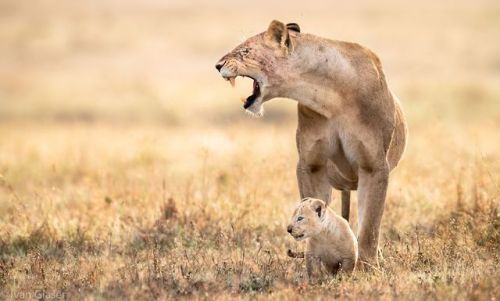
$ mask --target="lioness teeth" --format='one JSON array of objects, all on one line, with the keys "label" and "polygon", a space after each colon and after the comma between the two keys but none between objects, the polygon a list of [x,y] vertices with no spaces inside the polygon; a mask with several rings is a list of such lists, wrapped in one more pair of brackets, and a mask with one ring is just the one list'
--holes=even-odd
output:
[{"label": "lioness teeth", "polygon": [[232,87],[236,86],[235,85],[235,78],[233,77],[231,77],[227,80],[229,80]]}]

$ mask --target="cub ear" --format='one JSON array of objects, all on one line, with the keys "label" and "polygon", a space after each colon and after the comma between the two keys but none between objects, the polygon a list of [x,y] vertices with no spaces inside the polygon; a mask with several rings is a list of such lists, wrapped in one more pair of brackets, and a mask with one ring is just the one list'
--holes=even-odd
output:
[{"label": "cub ear", "polygon": [[311,205],[312,209],[316,212],[319,218],[320,218],[324,215],[325,211],[326,205],[324,201],[318,199],[314,199],[313,201],[312,199]]},{"label": "cub ear", "polygon": [[270,42],[272,44],[276,45],[276,44],[281,47],[291,48],[291,43],[287,27],[282,22],[275,20],[273,20],[270,24],[265,34],[266,40]]},{"label": "cub ear", "polygon": [[300,28],[298,24],[296,23],[288,23],[287,25],[286,23],[286,28],[291,31],[294,31],[300,33]]}]

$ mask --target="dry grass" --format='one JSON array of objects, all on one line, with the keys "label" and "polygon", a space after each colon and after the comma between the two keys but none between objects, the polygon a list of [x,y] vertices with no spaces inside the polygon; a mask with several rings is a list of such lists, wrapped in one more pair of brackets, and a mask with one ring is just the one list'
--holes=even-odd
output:
[{"label": "dry grass", "polygon": [[[0,191],[4,201],[0,213],[2,220],[0,247],[2,290],[8,297],[21,293],[45,292],[48,296],[59,294],[71,299],[83,295],[99,298],[150,298],[187,296],[229,298],[254,296],[280,298],[316,297],[422,299],[493,299],[498,297],[500,222],[498,211],[498,158],[455,150],[465,141],[452,141],[445,129],[437,133],[432,126],[415,135],[405,161],[393,176],[383,227],[381,271],[371,275],[357,274],[351,279],[332,279],[319,287],[304,284],[305,271],[303,261],[286,258],[285,249],[296,244],[285,234],[284,225],[297,199],[293,167],[296,157],[289,127],[256,126],[250,134],[241,135],[249,125],[238,125],[228,130],[196,131],[173,128],[70,125],[64,130],[58,125],[46,125],[37,128],[27,127],[16,133],[17,126],[2,129],[2,179]],[[425,133],[433,135],[434,149],[427,152],[427,158],[422,158],[420,148],[429,147]],[[480,145],[489,137],[477,136]]]},{"label": "dry grass", "polygon": [[[0,299],[20,299],[293,299],[500,300],[500,134],[500,45],[493,38],[500,35],[500,5],[492,1],[423,2],[409,6],[390,0],[374,3],[363,1],[351,5],[321,1],[307,7],[275,4],[267,13],[259,12],[260,0],[247,8],[231,1],[188,3],[177,1],[114,1],[28,2],[6,0],[0,3]],[[298,197],[294,170],[297,157],[294,144],[295,108],[291,102],[277,101],[266,105],[266,117],[258,120],[245,118],[236,99],[248,92],[249,82],[232,91],[216,74],[212,64],[242,37],[263,29],[272,17],[300,23],[304,31],[361,42],[380,54],[395,92],[400,96],[409,120],[411,142],[399,167],[393,172],[383,221],[381,269],[372,273],[357,273],[351,278],[330,278],[320,285],[306,284],[304,262],[286,257],[287,247],[303,248],[289,237],[284,228]],[[233,10],[231,15],[221,15],[221,7]],[[338,200],[331,205],[339,211]]]}]

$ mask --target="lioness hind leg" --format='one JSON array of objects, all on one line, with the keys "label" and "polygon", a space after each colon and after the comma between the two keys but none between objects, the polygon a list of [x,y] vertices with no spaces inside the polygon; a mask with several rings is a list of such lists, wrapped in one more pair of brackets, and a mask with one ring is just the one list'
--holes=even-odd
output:
[{"label": "lioness hind leg", "polygon": [[358,235],[359,257],[358,263],[360,268],[366,268],[372,266],[378,267],[378,262],[377,255],[379,236],[380,226],[383,213],[388,181],[389,172],[387,167],[376,171],[368,172],[363,171],[360,175],[358,194]]},{"label": "lioness hind leg", "polygon": [[348,221],[349,221],[350,211],[350,191],[348,190],[344,190],[341,192],[342,198],[342,217]]}]

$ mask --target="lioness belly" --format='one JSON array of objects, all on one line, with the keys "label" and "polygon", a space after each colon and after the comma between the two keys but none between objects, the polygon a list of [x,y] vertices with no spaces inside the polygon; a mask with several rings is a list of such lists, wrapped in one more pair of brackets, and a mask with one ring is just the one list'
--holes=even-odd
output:
[{"label": "lioness belly", "polygon": [[358,180],[357,175],[351,167],[346,163],[348,163],[346,160],[345,164],[335,164],[333,161],[329,160],[327,164],[327,170],[328,180],[330,184],[333,187],[338,190],[357,190],[357,184]]},{"label": "lioness belly", "polygon": [[[349,145],[349,142],[352,137],[346,137],[342,135],[341,135],[336,128],[333,132],[331,146],[329,160],[327,160],[327,173],[329,182],[331,186],[338,190],[356,190],[358,178],[357,169],[353,167],[354,163],[353,158],[349,158],[346,153],[345,146]],[[340,136],[343,136],[345,141],[344,142]]]}]

